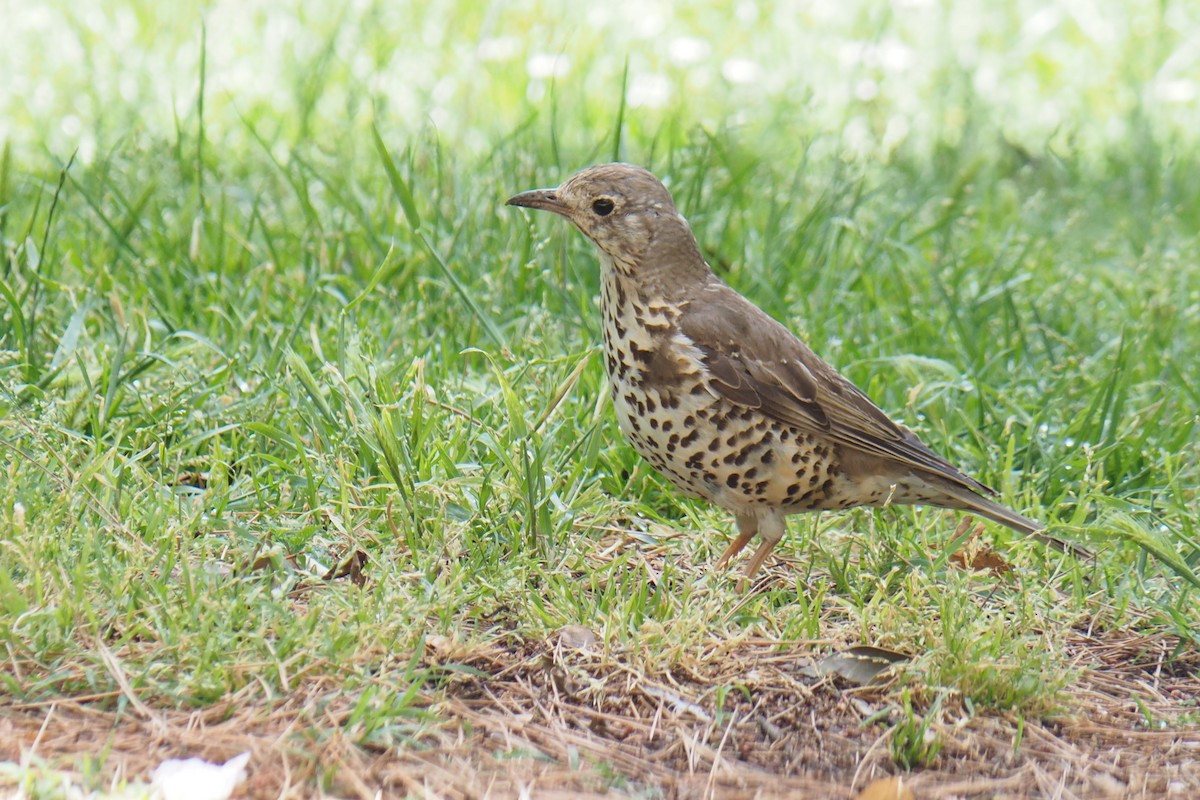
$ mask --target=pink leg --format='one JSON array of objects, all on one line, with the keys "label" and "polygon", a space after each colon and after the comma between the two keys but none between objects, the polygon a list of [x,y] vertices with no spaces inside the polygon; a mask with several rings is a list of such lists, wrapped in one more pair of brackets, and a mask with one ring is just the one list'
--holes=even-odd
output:
[{"label": "pink leg", "polygon": [[738,514],[736,521],[739,533],[731,542],[715,564],[713,569],[721,569],[744,548],[758,531],[758,518]]},{"label": "pink leg", "polygon": [[743,577],[738,581],[738,591],[744,590],[746,583],[753,577],[782,538],[786,528],[785,517],[780,513],[759,519],[759,531],[762,541],[747,565]]}]

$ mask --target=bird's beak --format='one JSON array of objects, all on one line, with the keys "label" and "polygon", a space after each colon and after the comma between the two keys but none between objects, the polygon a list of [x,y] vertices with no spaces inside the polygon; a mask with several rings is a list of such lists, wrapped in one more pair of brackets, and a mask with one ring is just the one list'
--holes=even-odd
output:
[{"label": "bird's beak", "polygon": [[557,189],[538,189],[520,193],[508,199],[506,205],[523,207],[550,211],[565,217],[569,215],[566,205],[557,198]]}]

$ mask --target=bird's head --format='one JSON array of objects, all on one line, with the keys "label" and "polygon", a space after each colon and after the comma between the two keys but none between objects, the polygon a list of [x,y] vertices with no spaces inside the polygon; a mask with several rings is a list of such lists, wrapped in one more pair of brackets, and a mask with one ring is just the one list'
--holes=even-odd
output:
[{"label": "bird's head", "polygon": [[629,265],[664,265],[681,257],[691,260],[700,258],[689,226],[676,209],[669,191],[652,173],[640,167],[621,162],[585,168],[556,188],[527,191],[508,198],[508,205],[551,211],[570,220],[603,251],[618,262]]}]

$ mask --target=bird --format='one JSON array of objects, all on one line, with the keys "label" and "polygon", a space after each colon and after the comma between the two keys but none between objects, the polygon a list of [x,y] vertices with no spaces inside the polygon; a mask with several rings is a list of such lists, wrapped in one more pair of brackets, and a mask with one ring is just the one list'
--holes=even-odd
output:
[{"label": "bird", "polygon": [[996,493],[931,450],[909,429],[893,421],[872,400],[782,324],[729,286],[708,266],[687,220],[678,212],[668,188],[649,170],[632,164],[612,163],[586,167],[555,188],[529,190],[510,197],[505,205],[552,212],[572,222],[596,247],[600,264],[600,303],[607,379],[619,427],[634,449],[684,494],[713,504],[733,514],[737,532],[713,567],[723,569],[758,535],[760,543],[745,567],[740,587],[753,578],[785,534],[787,515],[864,506],[921,504],[974,513],[1083,557],[1085,549],[1044,534],[1044,526],[991,499]]}]

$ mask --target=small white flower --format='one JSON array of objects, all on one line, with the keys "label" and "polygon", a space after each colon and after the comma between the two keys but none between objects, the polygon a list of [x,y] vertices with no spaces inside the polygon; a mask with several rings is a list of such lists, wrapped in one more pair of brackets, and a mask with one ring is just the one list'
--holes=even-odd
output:
[{"label": "small white flower", "polygon": [[753,61],[743,58],[730,58],[723,63],[722,74],[730,83],[741,84],[753,83],[757,80],[759,73],[759,65]]},{"label": "small white flower", "polygon": [[505,61],[510,60],[519,54],[521,47],[520,40],[514,36],[500,36],[483,39],[479,44],[476,51],[478,57],[483,61]]},{"label": "small white flower", "polygon": [[627,98],[630,106],[635,108],[640,107],[658,108],[666,104],[670,96],[670,84],[664,76],[657,74],[635,76],[631,81]]},{"label": "small white flower", "polygon": [[570,60],[568,56],[560,54],[555,55],[549,54],[535,54],[530,57],[526,64],[527,73],[533,79],[543,79],[563,77],[568,73],[570,66]]},{"label": "small white flower", "polygon": [[674,38],[668,45],[668,57],[673,63],[684,66],[697,63],[707,58],[711,51],[711,47],[707,41],[696,37],[683,36]]}]

